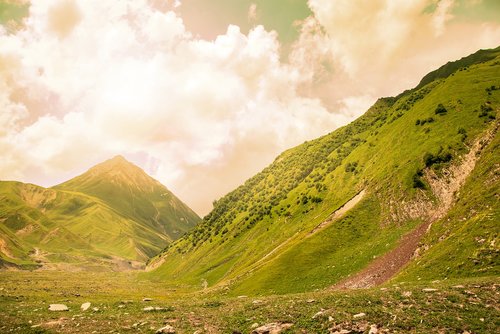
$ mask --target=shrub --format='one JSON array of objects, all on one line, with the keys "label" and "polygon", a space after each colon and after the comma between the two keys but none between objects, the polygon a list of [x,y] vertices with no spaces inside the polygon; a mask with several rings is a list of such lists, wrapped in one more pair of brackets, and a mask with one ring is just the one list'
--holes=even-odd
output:
[{"label": "shrub", "polygon": [[313,203],[319,203],[323,201],[323,199],[319,197],[312,197],[311,200]]},{"label": "shrub", "polygon": [[435,155],[431,153],[427,153],[425,154],[423,159],[426,167],[431,167],[432,165],[449,162],[452,158],[452,154],[450,152],[441,150],[437,155]]},{"label": "shrub", "polygon": [[425,185],[421,178],[423,175],[423,171],[420,169],[418,169],[412,178],[413,184],[413,188],[416,188],[425,189]]},{"label": "shrub", "polygon": [[439,103],[435,110],[435,114],[443,114],[447,113],[447,109],[440,103],[440,105]]}]

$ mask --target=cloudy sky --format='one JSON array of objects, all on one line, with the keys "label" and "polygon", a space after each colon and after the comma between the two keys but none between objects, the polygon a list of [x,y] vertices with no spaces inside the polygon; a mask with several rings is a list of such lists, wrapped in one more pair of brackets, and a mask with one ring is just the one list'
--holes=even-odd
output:
[{"label": "cloudy sky", "polygon": [[500,2],[496,0],[190,0],[37,0],[32,2],[8,0],[0,3],[0,179],[22,181],[51,186],[77,175],[97,163],[120,153],[164,184],[202,216],[209,211],[213,200],[219,198],[270,163],[283,150],[332,131],[359,116],[379,97],[395,95],[416,85],[423,75],[445,63],[484,48],[491,48],[500,45]]}]

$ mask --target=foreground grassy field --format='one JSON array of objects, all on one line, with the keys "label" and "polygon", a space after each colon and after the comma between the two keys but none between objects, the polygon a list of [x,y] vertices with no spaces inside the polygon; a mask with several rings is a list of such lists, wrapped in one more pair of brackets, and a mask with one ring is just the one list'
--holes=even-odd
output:
[{"label": "foreground grassy field", "polygon": [[[0,333],[155,333],[157,329],[169,324],[179,333],[251,333],[253,328],[270,323],[293,324],[285,333],[370,333],[425,333],[498,333],[500,326],[500,278],[409,283],[399,282],[372,289],[347,291],[320,291],[282,296],[252,297],[230,297],[219,291],[193,294],[178,288],[138,279],[136,273],[77,273],[37,271],[33,272],[0,272]],[[52,312],[47,309],[51,303],[61,303],[70,307],[68,312]],[[92,302],[91,308],[82,312],[79,307],[85,302]],[[163,308],[156,311],[144,311],[145,306]],[[142,300],[151,297],[151,302]]]}]

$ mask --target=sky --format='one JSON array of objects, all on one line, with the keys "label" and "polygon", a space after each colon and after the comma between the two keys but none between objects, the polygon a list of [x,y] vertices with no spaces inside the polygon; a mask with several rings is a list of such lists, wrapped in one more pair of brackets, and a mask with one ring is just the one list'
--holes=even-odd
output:
[{"label": "sky", "polygon": [[212,207],[212,203],[264,168],[282,151],[330,132],[360,116],[380,97],[393,96],[416,85],[425,74],[451,60],[455,60],[481,49],[497,47],[500,43],[500,2],[495,0],[213,0],[38,0],[34,2],[10,0],[0,2],[0,180],[13,180],[51,186],[82,173],[95,164],[119,154],[138,165],[165,185],[199,214],[206,215]]}]

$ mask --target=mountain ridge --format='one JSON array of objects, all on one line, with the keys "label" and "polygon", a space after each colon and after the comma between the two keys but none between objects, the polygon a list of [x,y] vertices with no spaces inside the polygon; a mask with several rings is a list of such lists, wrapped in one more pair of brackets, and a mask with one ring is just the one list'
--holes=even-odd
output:
[{"label": "mountain ridge", "polygon": [[[432,74],[433,80],[420,87],[404,92],[396,97],[379,99],[362,117],[331,133],[288,150],[279,155],[272,164],[215,203],[214,208],[195,229],[168,247],[158,256],[149,261],[147,277],[175,284],[189,285],[194,289],[200,289],[199,281],[205,281],[210,289],[221,289],[231,294],[276,294],[309,291],[330,286],[367,268],[373,260],[395,249],[403,237],[420,226],[426,218],[424,214],[444,200],[432,193],[433,178],[440,179],[471,150],[473,144],[496,119],[499,105],[500,52],[498,48],[488,52],[496,57],[476,61],[476,53],[447,67],[454,70],[443,76]],[[356,205],[333,223],[308,238],[307,234],[364,189],[367,193]],[[485,259],[480,259],[477,268],[484,268],[483,276],[491,272]],[[453,205],[434,226],[439,226],[455,209]],[[467,275],[457,269],[453,269],[451,275]],[[452,262],[450,268],[458,268],[459,264]],[[480,168],[490,162],[481,160]],[[265,257],[265,265],[256,266]],[[465,186],[470,187],[470,179]]]},{"label": "mountain ridge", "polygon": [[40,263],[47,267],[65,267],[72,263],[82,267],[93,268],[93,262],[99,263],[99,267],[139,268],[143,262],[156,253],[168,243],[177,238],[198,222],[199,217],[158,181],[147,175],[144,171],[121,156],[117,156],[91,168],[86,172],[68,181],[54,187],[46,188],[35,185],[12,181],[0,181],[0,197],[3,201],[0,210],[0,242],[2,246],[0,255],[5,266],[16,266],[33,267]]}]

